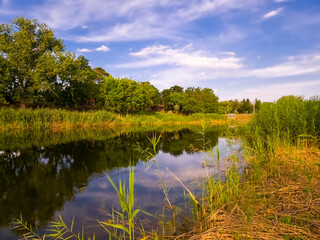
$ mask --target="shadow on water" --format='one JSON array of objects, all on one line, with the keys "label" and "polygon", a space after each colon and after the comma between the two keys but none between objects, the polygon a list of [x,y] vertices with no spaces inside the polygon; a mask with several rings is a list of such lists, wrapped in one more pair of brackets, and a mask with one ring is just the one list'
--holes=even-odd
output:
[{"label": "shadow on water", "polygon": [[[9,233],[10,223],[22,215],[27,222],[33,224],[39,224],[43,227],[56,216],[58,210],[68,212],[67,207],[71,209],[81,206],[85,208],[96,208],[93,212],[98,213],[98,208],[110,208],[111,204],[106,202],[110,195],[113,190],[107,182],[104,172],[108,172],[117,182],[121,169],[125,169],[131,164],[137,167],[137,183],[136,188],[137,200],[141,199],[140,204],[148,202],[147,210],[151,210],[157,203],[161,190],[156,175],[146,172],[140,152],[136,150],[137,142],[143,148],[151,147],[147,136],[151,136],[154,132],[149,129],[134,129],[129,132],[124,132],[120,130],[106,131],[78,131],[63,133],[23,133],[12,135],[0,135],[0,223],[1,228],[0,235],[1,239]],[[201,148],[202,141],[198,141],[201,127],[184,128],[180,126],[163,129],[156,129],[156,133],[162,135],[161,142],[156,149],[158,158],[167,165],[183,171],[184,160],[190,164],[190,169],[186,169],[183,174],[187,175],[189,170],[193,171],[196,163],[190,158],[194,153],[191,148]],[[219,137],[224,131],[225,127],[215,127],[207,130],[206,138],[210,141],[211,146],[215,146],[218,142]],[[92,218],[97,218],[96,214],[91,214]],[[97,204],[100,195],[101,201]],[[182,156],[182,160],[176,157]],[[102,193],[105,189],[106,193]]]}]

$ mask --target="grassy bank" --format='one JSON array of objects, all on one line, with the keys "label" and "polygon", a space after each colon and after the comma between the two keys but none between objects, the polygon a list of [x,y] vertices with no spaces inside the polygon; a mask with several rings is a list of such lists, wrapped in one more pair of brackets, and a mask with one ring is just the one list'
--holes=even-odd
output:
[{"label": "grassy bank", "polygon": [[244,174],[237,173],[237,163],[232,165],[225,174],[225,179],[216,180],[216,177],[209,176],[203,180],[204,190],[204,196],[196,210],[197,221],[194,222],[195,227],[185,234],[180,235],[177,239],[300,239],[320,239],[320,151],[319,147],[320,113],[320,100],[316,98],[306,100],[294,97],[283,97],[275,103],[264,104],[259,113],[251,122],[243,133],[244,144],[248,166]]},{"label": "grassy bank", "polygon": [[94,127],[110,127],[117,124],[121,123],[122,119],[115,114],[105,111],[85,112],[71,111],[59,109],[35,109],[37,110],[25,109],[1,108],[0,111],[0,129],[9,131],[14,130],[18,131],[21,130],[43,130],[47,129],[53,130],[64,129]]},{"label": "grassy bank", "polygon": [[200,124],[204,122],[208,124],[213,124],[215,123],[222,124],[226,122],[226,118],[224,115],[214,114],[199,114],[199,113],[186,116],[177,114],[170,114],[158,112],[134,114],[134,115],[121,116],[107,111],[97,111],[85,112],[71,111],[59,109],[34,109],[36,110],[26,109],[0,108],[0,130],[5,131],[43,130],[51,130],[55,131],[79,128],[113,128],[117,126],[128,126],[151,125],[157,126],[163,124],[173,125],[186,124]]}]

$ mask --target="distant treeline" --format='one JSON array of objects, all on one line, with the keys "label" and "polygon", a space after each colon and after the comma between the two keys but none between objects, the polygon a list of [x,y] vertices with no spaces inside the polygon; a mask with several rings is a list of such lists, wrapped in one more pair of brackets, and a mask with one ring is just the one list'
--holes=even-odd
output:
[{"label": "distant treeline", "polygon": [[[251,113],[254,108],[251,102],[247,99],[240,102],[237,100],[220,102],[212,89],[206,88],[202,89],[190,87],[184,90],[181,86],[174,86],[161,92],[148,82],[139,82],[125,78],[114,78],[101,67],[91,68],[87,59],[83,56],[76,57],[74,53],[66,51],[62,40],[55,37],[53,30],[35,20],[30,20],[19,16],[9,24],[5,23],[0,25],[0,106],[9,105],[23,107],[42,107],[79,109],[104,109],[120,113],[126,113],[140,111],[169,111],[186,114],[201,112],[206,113],[227,113],[231,112],[246,113]],[[260,100],[255,104],[257,110],[260,105]]]}]

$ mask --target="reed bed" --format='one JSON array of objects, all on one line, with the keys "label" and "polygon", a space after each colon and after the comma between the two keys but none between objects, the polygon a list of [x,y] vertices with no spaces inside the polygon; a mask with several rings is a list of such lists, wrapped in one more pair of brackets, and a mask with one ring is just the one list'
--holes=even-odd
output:
[{"label": "reed bed", "polygon": [[225,115],[220,114],[208,113],[195,113],[191,115],[169,114],[170,113],[158,112],[154,112],[150,113],[145,113],[129,115],[125,118],[127,123],[135,125],[137,124],[144,125],[157,125],[165,123],[168,124],[183,124],[187,123],[192,124],[200,124],[204,122],[208,124],[213,123],[225,123],[226,119]]},{"label": "reed bed", "polygon": [[[187,232],[171,238],[174,239],[286,239],[320,239],[320,151],[319,147],[320,113],[320,103],[319,98],[304,99],[300,97],[287,96],[282,98],[276,102],[264,104],[259,112],[250,123],[243,133],[244,145],[248,167],[243,175],[236,172],[232,175],[225,174],[226,178],[217,180],[212,176],[208,176],[204,181],[205,189],[200,208],[193,209],[196,215],[195,220]],[[239,182],[234,181],[240,178]]]},{"label": "reed bed", "polygon": [[122,127],[131,126],[153,125],[154,126],[166,124],[170,125],[197,124],[199,125],[204,122],[208,124],[224,124],[226,119],[224,115],[214,114],[202,114],[198,113],[187,116],[176,114],[170,114],[158,112],[133,114],[134,115],[121,116],[111,112],[101,110],[99,111],[90,111],[86,112],[72,111],[61,109],[24,109],[0,108],[0,130],[5,131],[45,130],[51,130],[55,131],[78,128],[114,128],[118,126]]},{"label": "reed bed", "polygon": [[267,140],[278,141],[297,142],[304,139],[312,138],[316,138],[320,136],[320,101],[319,97],[314,97],[305,100],[301,97],[288,96],[280,98],[276,103],[264,103],[258,114],[249,125],[250,132],[253,137],[260,136],[260,140],[269,141]]},{"label": "reed bed", "polygon": [[57,129],[64,128],[66,129],[76,127],[88,127],[107,126],[111,126],[115,124],[119,124],[122,120],[116,114],[105,111],[83,112],[63,110],[64,109],[22,109],[4,108],[0,108],[0,128],[7,131],[14,130],[18,131],[32,129]]},{"label": "reed bed", "polygon": [[[320,235],[320,169],[319,165],[320,151],[318,148],[300,147],[291,147],[289,148],[277,147],[273,158],[269,160],[270,167],[263,169],[257,166],[248,169],[239,186],[239,195],[227,193],[229,188],[227,184],[229,180],[221,185],[223,191],[216,191],[211,197],[214,199],[220,199],[220,203],[214,209],[210,210],[208,202],[207,195],[202,208],[202,215],[201,220],[195,223],[195,227],[188,232],[172,238],[176,239],[291,239],[319,239]],[[221,201],[224,193],[229,202]],[[257,171],[261,174],[257,181],[255,176]],[[250,161],[261,161],[254,156]]]}]

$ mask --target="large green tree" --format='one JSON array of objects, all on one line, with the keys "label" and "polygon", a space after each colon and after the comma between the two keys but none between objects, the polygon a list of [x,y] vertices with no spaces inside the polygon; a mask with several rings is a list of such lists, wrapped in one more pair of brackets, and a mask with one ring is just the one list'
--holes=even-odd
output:
[{"label": "large green tree", "polygon": [[5,68],[5,74],[1,73],[1,79],[6,78],[6,82],[5,91],[9,91],[11,94],[4,94],[8,101],[13,102],[18,102],[23,106],[27,103],[37,101],[40,96],[38,93],[52,90],[50,82],[55,80],[56,71],[55,57],[59,52],[64,51],[64,47],[62,41],[54,37],[54,32],[44,24],[40,24],[35,20],[31,20],[21,17],[13,20],[10,25],[6,23],[0,25],[0,41],[1,67]]},{"label": "large green tree", "polygon": [[110,75],[103,79],[100,88],[101,90],[99,95],[103,102],[103,106],[108,110],[124,113],[143,110],[150,110],[160,102],[160,95],[158,90],[152,85],[148,82],[142,82],[140,83],[134,80],[125,78],[121,79],[116,79]]},{"label": "large green tree", "polygon": [[0,103],[4,102],[19,104],[23,107],[26,105],[43,105],[48,103],[62,105],[81,105],[86,103],[96,92],[95,79],[98,74],[93,72],[86,59],[82,56],[76,58],[74,53],[66,52],[62,40],[55,38],[53,30],[35,20],[30,20],[22,17],[18,17],[9,24],[5,23],[0,25],[0,77],[1,81],[0,88]]}]

